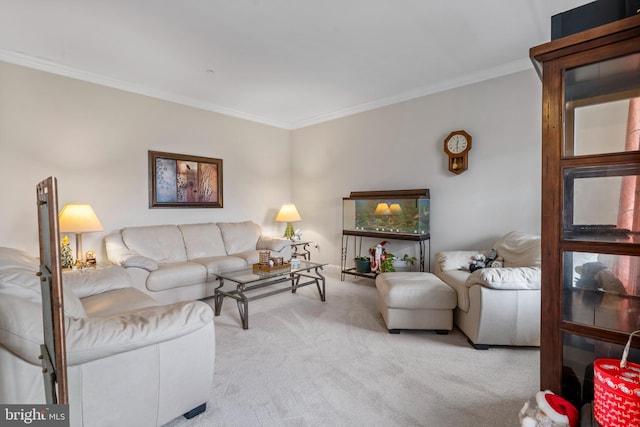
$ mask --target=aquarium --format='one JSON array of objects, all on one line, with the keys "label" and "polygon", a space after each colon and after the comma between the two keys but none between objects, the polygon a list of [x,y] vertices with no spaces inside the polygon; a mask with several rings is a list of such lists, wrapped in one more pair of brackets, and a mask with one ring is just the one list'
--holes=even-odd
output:
[{"label": "aquarium", "polygon": [[371,233],[383,233],[420,236],[429,235],[430,231],[430,198],[428,189],[421,189],[417,190],[401,190],[358,192],[352,192],[348,198],[343,198],[343,231]]}]

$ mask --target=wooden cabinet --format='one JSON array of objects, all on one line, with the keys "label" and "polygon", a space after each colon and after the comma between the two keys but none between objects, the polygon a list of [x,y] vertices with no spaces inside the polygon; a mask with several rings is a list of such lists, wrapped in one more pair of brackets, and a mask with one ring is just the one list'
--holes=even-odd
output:
[{"label": "wooden cabinet", "polygon": [[[603,357],[619,358],[630,333],[640,328],[640,16],[635,16],[531,48],[530,55],[543,82],[542,129],[542,307],[540,362],[540,387],[561,394],[579,408],[593,399],[593,360]],[[640,340],[635,339],[629,360],[640,363]]]}]

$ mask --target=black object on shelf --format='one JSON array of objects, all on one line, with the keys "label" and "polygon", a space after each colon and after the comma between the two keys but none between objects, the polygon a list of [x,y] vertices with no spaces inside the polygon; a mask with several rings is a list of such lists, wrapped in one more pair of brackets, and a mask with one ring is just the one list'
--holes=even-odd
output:
[{"label": "black object on shelf", "polygon": [[635,15],[640,13],[640,0],[598,0],[553,16],[551,18],[551,41],[560,38],[612,22]]}]

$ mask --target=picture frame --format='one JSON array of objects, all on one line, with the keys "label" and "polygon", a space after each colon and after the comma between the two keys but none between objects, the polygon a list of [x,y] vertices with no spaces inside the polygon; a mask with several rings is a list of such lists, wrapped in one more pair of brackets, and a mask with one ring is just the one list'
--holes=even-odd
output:
[{"label": "picture frame", "polygon": [[149,178],[149,208],[223,208],[223,163],[221,159],[154,151],[148,150]]}]

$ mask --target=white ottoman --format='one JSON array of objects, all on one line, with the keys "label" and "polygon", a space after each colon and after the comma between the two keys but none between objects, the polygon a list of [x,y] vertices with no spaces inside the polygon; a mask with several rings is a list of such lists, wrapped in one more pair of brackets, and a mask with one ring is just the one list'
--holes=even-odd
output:
[{"label": "white ottoman", "polygon": [[393,272],[379,274],[376,278],[379,306],[382,316],[390,333],[399,333],[401,329],[435,330],[438,334],[446,334],[453,329],[453,310],[457,304],[457,295],[453,289],[433,274],[422,272]]}]

